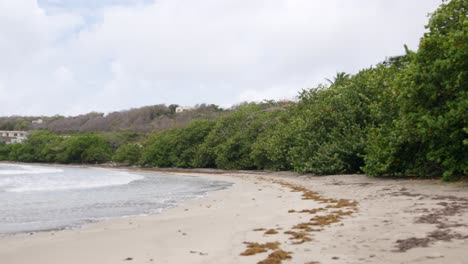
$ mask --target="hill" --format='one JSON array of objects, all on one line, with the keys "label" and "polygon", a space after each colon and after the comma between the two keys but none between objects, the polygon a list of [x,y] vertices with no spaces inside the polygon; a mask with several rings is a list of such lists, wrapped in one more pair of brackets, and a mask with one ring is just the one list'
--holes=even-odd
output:
[{"label": "hill", "polygon": [[[225,110],[214,104],[203,104],[197,105],[191,109],[176,113],[176,109],[179,105],[170,105],[158,104],[160,105],[147,106],[126,110],[113,112],[108,114],[93,112],[81,115],[67,117],[58,115],[54,116],[20,116],[0,117],[0,130],[49,130],[56,133],[105,132],[146,132],[184,126],[193,121],[199,119],[214,119],[231,110]],[[37,122],[37,120],[42,120],[42,122]]]}]

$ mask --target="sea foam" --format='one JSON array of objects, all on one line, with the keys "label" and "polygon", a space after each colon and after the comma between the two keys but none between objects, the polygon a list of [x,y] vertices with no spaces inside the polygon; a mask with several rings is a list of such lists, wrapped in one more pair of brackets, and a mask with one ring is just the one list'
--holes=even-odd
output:
[{"label": "sea foam", "polygon": [[79,227],[84,224],[110,218],[159,213],[164,209],[176,206],[180,201],[199,197],[205,195],[208,191],[217,190],[228,187],[230,183],[209,180],[198,177],[193,177],[152,172],[138,172],[108,169],[78,167],[25,165],[0,163],[0,235],[14,233]]},{"label": "sea foam", "polygon": [[51,167],[47,167],[24,165],[2,165],[0,167],[0,190],[8,192],[52,191],[94,188],[128,184],[133,181],[142,179],[144,176],[123,172],[115,171],[114,173],[96,174],[85,174],[73,173],[75,174],[64,173],[63,169]]},{"label": "sea foam", "polygon": [[58,168],[44,167],[40,166],[24,165],[1,164],[0,164],[0,175],[9,175],[30,174],[34,174],[55,173],[59,173],[63,172],[63,169]]}]

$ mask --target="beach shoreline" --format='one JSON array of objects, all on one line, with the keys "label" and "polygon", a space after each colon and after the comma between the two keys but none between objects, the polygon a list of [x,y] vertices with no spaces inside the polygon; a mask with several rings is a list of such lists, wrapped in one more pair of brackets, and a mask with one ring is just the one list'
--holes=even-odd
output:
[{"label": "beach shoreline", "polygon": [[[438,263],[442,260],[449,263],[462,263],[467,256],[466,249],[468,245],[468,188],[463,184],[445,184],[435,181],[386,180],[369,178],[362,175],[343,175],[319,177],[289,173],[251,172],[236,172],[209,170],[161,170],[133,168],[116,168],[125,170],[154,171],[195,176],[230,182],[234,185],[226,189],[210,192],[205,197],[184,201],[176,207],[165,210],[162,214],[111,219],[87,225],[79,229],[24,234],[0,238],[0,263],[7,263],[230,263],[255,263],[267,259],[270,254],[279,250],[290,253],[283,263]],[[251,244],[244,242],[267,243],[279,242],[278,249],[269,249],[257,254],[241,256]],[[306,223],[301,230],[293,228]]]}]

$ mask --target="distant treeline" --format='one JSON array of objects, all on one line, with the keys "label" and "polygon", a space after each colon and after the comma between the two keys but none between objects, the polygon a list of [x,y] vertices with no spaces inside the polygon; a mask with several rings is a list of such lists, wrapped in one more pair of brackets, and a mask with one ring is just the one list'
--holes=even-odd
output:
[{"label": "distant treeline", "polygon": [[[74,133],[79,132],[83,133],[98,132],[148,132],[183,126],[194,120],[201,119],[213,119],[223,114],[223,109],[216,105],[201,104],[196,106],[191,110],[182,112],[176,114],[176,108],[179,106],[174,104],[170,105],[159,104],[161,105],[148,106],[106,114],[94,112],[83,115],[69,117],[61,116],[39,116],[31,117],[22,116],[0,117],[0,130],[48,130],[57,133]],[[42,120],[42,123],[32,121]]]},{"label": "distant treeline", "polygon": [[319,174],[356,173],[364,172],[369,175],[401,175],[440,176],[445,180],[454,180],[467,175],[468,169],[468,89],[468,26],[468,0],[453,0],[443,4],[432,15],[417,52],[407,51],[405,55],[390,58],[379,64],[351,76],[340,72],[327,84],[303,91],[299,94],[297,103],[266,102],[259,104],[246,104],[226,114],[213,119],[196,120],[183,127],[154,132],[146,137],[140,134],[90,134],[65,137],[48,132],[34,132],[24,144],[3,145],[0,149],[0,159],[27,161],[77,163],[89,163],[113,161],[133,165],[162,167],[289,170]]}]

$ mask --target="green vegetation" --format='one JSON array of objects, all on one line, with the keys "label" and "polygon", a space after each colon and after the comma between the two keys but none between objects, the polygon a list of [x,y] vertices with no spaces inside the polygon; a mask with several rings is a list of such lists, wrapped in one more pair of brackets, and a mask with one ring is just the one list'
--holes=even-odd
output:
[{"label": "green vegetation", "polygon": [[141,157],[142,147],[140,144],[136,143],[129,143],[124,145],[123,145],[117,149],[112,159],[116,162],[129,165],[137,165]]},{"label": "green vegetation", "polygon": [[25,162],[48,162],[71,163],[103,163],[110,160],[112,153],[112,149],[109,143],[105,141],[102,135],[90,134],[67,136],[63,137],[47,131],[35,131],[22,143],[16,143],[8,145],[0,145],[0,159],[7,160]]},{"label": "green vegetation", "polygon": [[235,112],[228,116],[218,119],[216,124],[199,147],[195,153],[194,160],[192,164],[196,167],[209,167],[227,169],[256,169],[252,155],[252,148],[258,136],[269,127],[276,122],[276,118],[280,110],[275,108],[275,103],[270,102],[263,104],[247,104],[239,107]]},{"label": "green vegetation", "polygon": [[[340,72],[325,85],[301,91],[296,102],[268,102],[243,104],[229,111],[222,111],[213,106],[205,107],[209,113],[223,112],[214,116],[207,116],[170,129],[158,130],[147,136],[133,133],[79,134],[64,136],[45,131],[35,132],[23,144],[0,145],[0,160],[12,160],[28,162],[95,163],[112,161],[124,164],[161,167],[289,170],[319,174],[354,173],[364,173],[374,176],[398,175],[439,176],[446,180],[455,180],[468,174],[468,115],[468,47],[466,39],[468,32],[468,1],[454,0],[444,3],[432,15],[427,27],[428,31],[421,39],[418,51],[408,51],[402,56],[392,57],[377,65],[352,75]],[[148,108],[148,122],[161,121],[154,110]],[[160,110],[172,116],[178,116],[174,112],[175,106]]]},{"label": "green vegetation", "polygon": [[468,166],[467,136],[468,130],[467,122],[468,96],[467,90],[468,82],[468,46],[467,42],[468,30],[468,1],[454,0],[441,6],[432,16],[427,27],[429,31],[421,40],[419,50],[415,52],[408,52],[409,61],[406,68],[398,77],[395,99],[399,110],[390,122],[384,122],[371,133],[367,150],[365,172],[372,175],[393,174],[443,175],[445,180],[455,179],[459,176],[468,174]]},{"label": "green vegetation", "polygon": [[175,113],[178,106],[173,104],[168,106],[161,104],[159,105],[147,106],[139,108],[110,113],[106,115],[102,113],[93,112],[83,115],[67,117],[57,115],[52,117],[42,116],[34,116],[24,117],[20,116],[0,117],[0,130],[46,130],[61,134],[78,133],[86,133],[133,132],[139,132],[146,133],[157,130],[163,130],[186,125],[192,121],[202,119],[214,119],[223,115],[225,111],[216,105],[205,105],[207,104],[196,105],[192,110]]}]

